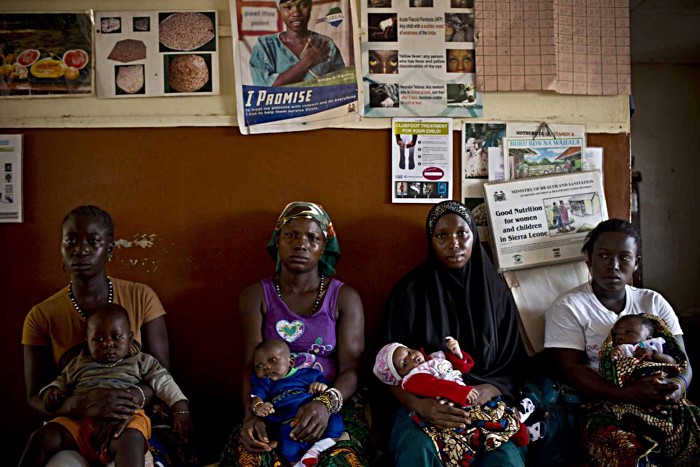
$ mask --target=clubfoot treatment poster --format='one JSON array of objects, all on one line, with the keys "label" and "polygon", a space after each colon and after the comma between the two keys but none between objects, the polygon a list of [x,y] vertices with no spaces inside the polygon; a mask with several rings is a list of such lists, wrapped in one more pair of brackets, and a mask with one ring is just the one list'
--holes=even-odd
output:
[{"label": "clubfoot treatment poster", "polygon": [[474,12],[473,3],[456,0],[362,0],[362,61],[364,96],[364,112],[366,117],[422,116],[477,117],[482,115],[483,108],[481,93],[476,91],[476,66],[474,40]]},{"label": "clubfoot treatment poster", "polygon": [[359,77],[356,65],[359,59],[359,48],[354,33],[354,3],[349,0],[294,0],[260,1],[231,0],[231,11],[234,34],[234,57],[239,128],[243,134],[307,130],[331,126],[360,118],[360,92]]},{"label": "clubfoot treatment poster", "polygon": [[444,118],[393,118],[392,123],[392,203],[434,203],[441,200],[452,198],[453,163],[452,150],[452,119]]}]

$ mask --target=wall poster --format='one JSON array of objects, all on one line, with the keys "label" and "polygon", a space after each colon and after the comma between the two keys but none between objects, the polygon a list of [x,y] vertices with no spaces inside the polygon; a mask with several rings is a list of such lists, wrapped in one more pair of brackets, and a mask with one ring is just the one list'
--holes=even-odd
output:
[{"label": "wall poster", "polygon": [[242,134],[306,130],[331,126],[361,118],[359,76],[356,67],[359,57],[359,48],[355,34],[355,1],[345,0],[231,0],[238,121]]},{"label": "wall poster", "polygon": [[476,74],[474,14],[473,2],[461,0],[361,0],[362,10],[362,62],[364,94],[364,114],[368,117],[419,116],[477,117],[483,115],[482,94],[476,90]]},{"label": "wall poster", "polygon": [[392,123],[392,203],[429,203],[452,198],[453,162],[452,149],[452,118],[393,118]]},{"label": "wall poster", "polygon": [[92,40],[93,18],[91,11],[76,13],[0,13],[0,96],[42,97],[49,96],[88,96],[93,94],[92,58]]},{"label": "wall poster", "polygon": [[95,62],[97,82],[97,96],[113,98],[136,97],[196,95],[219,95],[219,74],[217,16],[215,11],[105,11],[95,13]]},{"label": "wall poster", "polygon": [[2,178],[0,197],[0,223],[18,223],[23,222],[22,157],[23,139],[23,135],[0,135],[0,167]]},{"label": "wall poster", "polygon": [[462,171],[462,182],[461,191],[463,203],[470,208],[479,231],[479,236],[482,241],[488,241],[489,237],[488,228],[488,217],[485,206],[483,185],[488,181],[494,181],[498,175],[498,168],[494,164],[502,166],[503,137],[505,136],[506,123],[469,123],[464,124],[462,131],[461,149]]},{"label": "wall poster", "polygon": [[608,217],[601,175],[598,170],[524,179],[504,182],[486,183],[484,187],[491,231],[491,243],[499,271],[509,270],[582,259],[581,248],[588,232]]}]

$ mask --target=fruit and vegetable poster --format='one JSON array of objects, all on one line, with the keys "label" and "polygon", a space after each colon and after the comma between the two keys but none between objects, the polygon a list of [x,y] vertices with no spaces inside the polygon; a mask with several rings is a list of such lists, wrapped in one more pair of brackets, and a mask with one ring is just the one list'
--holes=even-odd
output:
[{"label": "fruit and vegetable poster", "polygon": [[0,184],[2,190],[0,193],[0,223],[16,223],[23,222],[22,179],[22,151],[23,135],[0,135],[0,173],[2,177]]},{"label": "fruit and vegetable poster", "polygon": [[391,185],[393,203],[429,203],[452,198],[453,162],[452,149],[452,118],[393,118],[392,123],[392,176]]},{"label": "fruit and vegetable poster", "polygon": [[367,117],[422,116],[459,117],[479,117],[483,114],[482,95],[476,88],[475,21],[474,1],[465,0],[360,0],[362,5],[362,62],[364,93],[364,113]]},{"label": "fruit and vegetable poster", "polygon": [[25,97],[55,95],[93,95],[92,58],[92,41],[93,19],[91,12],[83,13],[34,13],[0,14],[0,96],[18,96]]},{"label": "fruit and vegetable poster", "polygon": [[215,11],[106,11],[95,13],[95,50],[96,88],[98,97],[109,98],[196,95],[219,95],[219,77],[217,16]]},{"label": "fruit and vegetable poster", "polygon": [[251,1],[231,0],[231,20],[233,27],[234,63],[239,130],[244,134],[308,130],[326,127],[360,119],[361,103],[358,65],[359,59],[359,44],[357,40],[353,0],[261,0]]},{"label": "fruit and vegetable poster", "polygon": [[583,259],[581,249],[587,235],[597,224],[608,217],[601,175],[598,170],[577,172],[563,175],[554,175],[503,182],[486,183],[484,189],[488,212],[492,246],[499,271],[532,267],[541,265]]}]

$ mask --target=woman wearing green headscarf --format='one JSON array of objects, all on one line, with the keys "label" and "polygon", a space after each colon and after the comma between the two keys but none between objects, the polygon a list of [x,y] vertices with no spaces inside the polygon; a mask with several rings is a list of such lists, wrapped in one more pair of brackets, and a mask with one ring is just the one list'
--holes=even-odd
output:
[{"label": "woman wearing green headscarf", "polygon": [[293,202],[286,207],[280,216],[267,247],[269,253],[276,262],[275,274],[245,288],[239,300],[239,309],[244,339],[244,372],[242,394],[244,413],[243,425],[233,432],[221,458],[221,467],[237,465],[275,465],[279,460],[275,450],[277,443],[262,419],[253,414],[250,404],[252,361],[255,347],[265,339],[281,339],[287,342],[295,358],[295,366],[319,369],[331,384],[327,391],[300,408],[292,422],[293,429],[290,436],[294,439],[313,443],[318,440],[326,428],[330,414],[340,412],[351,440],[339,442],[321,453],[318,466],[348,466],[363,465],[362,443],[368,431],[362,420],[362,409],[354,395],[357,388],[359,362],[364,346],[364,317],[361,299],[354,289],[333,278],[340,253],[338,242],[330,217],[320,205],[308,202]]}]

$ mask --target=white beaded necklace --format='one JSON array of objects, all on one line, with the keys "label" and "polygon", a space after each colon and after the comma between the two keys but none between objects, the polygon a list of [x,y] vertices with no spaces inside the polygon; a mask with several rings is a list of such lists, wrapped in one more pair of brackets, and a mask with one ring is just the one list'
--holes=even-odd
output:
[{"label": "white beaded necklace", "polygon": [[[73,282],[71,281],[69,285],[68,294],[71,302],[74,308],[77,312],[83,319],[87,319],[87,315],[84,310],[82,310],[77,301],[73,292]],[[108,299],[107,303],[112,304],[113,302],[113,285],[111,279],[107,276],[108,292]]]}]

